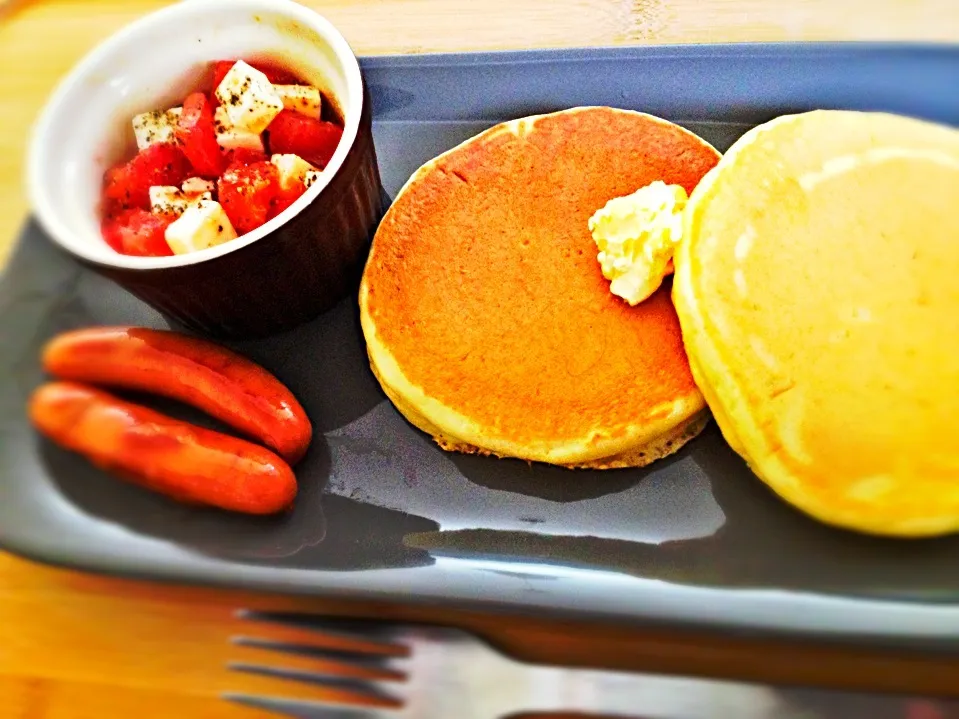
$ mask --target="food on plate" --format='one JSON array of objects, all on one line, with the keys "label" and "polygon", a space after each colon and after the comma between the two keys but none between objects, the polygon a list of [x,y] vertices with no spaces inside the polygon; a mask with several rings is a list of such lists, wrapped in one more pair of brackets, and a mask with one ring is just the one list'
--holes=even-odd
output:
[{"label": "food on plate", "polygon": [[610,280],[610,291],[633,305],[645,300],[659,288],[664,278],[674,271],[672,259],[675,247],[681,238],[683,211],[688,200],[688,194],[682,186],[656,180],[628,195],[611,199],[590,217],[588,226],[599,251],[597,258],[604,276]]},{"label": "food on plate", "polygon": [[841,111],[817,111],[778,118],[745,134],[692,194],[684,219],[683,239],[676,254],[673,293],[694,374],[727,440],[766,484],[792,505],[827,523],[872,534],[925,537],[959,530],[959,308],[959,130],[890,114]]},{"label": "food on plate", "polygon": [[273,452],[244,440],[193,425],[119,399],[99,390],[72,382],[51,382],[38,388],[29,399],[29,416],[36,429],[53,441],[88,458],[93,464],[126,480],[186,503],[205,505],[248,514],[272,514],[290,508],[297,493],[297,481],[291,468]]},{"label": "food on plate", "polygon": [[[282,383],[260,366],[230,350],[207,341],[174,332],[132,327],[98,327],[64,332],[45,344],[41,359],[44,370],[62,380],[44,385],[29,399],[29,417],[39,431],[57,443],[84,456],[98,466],[128,480],[181,501],[252,514],[270,514],[290,507],[297,493],[296,479],[290,467],[304,456],[312,437],[312,426],[301,405]],[[192,425],[110,395],[91,385],[147,392],[188,403],[275,450],[277,454],[252,442]]]},{"label": "food on plate", "polygon": [[342,137],[343,124],[318,88],[305,83],[285,70],[234,60],[213,62],[213,90],[189,93],[180,106],[141,113],[131,119],[137,154],[105,172],[102,191],[102,237],[118,253],[141,256],[167,256],[184,254],[224,244],[256,229],[288,208],[314,183],[331,158]]},{"label": "food on plate", "polygon": [[306,452],[312,437],[312,425],[303,408],[288,388],[261,366],[220,345],[176,332],[133,327],[95,327],[69,331],[54,337],[43,349],[42,362],[45,371],[61,379],[146,392],[171,398],[193,406],[272,448],[291,464],[298,462]]},{"label": "food on plate", "polygon": [[658,181],[681,186],[688,194],[720,158],[716,150],[689,131],[649,115],[604,107],[585,107],[502,123],[420,167],[400,192],[376,233],[360,290],[361,317],[372,368],[390,399],[409,420],[449,450],[515,457],[571,467],[609,468],[644,465],[673,452],[701,430],[708,417],[703,398],[692,380],[667,284],[634,308],[612,294],[596,260],[596,247],[586,223],[608,201]]}]

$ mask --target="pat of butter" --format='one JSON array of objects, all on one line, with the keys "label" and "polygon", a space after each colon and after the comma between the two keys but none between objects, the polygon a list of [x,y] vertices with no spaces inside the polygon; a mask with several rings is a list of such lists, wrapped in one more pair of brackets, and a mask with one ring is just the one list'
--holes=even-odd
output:
[{"label": "pat of butter", "polygon": [[689,198],[683,187],[656,181],[629,195],[612,199],[589,219],[588,226],[599,252],[597,257],[604,277],[610,281],[610,291],[632,305],[638,304],[653,294],[672,270],[672,258],[675,247],[681,239],[682,227],[682,214]]}]

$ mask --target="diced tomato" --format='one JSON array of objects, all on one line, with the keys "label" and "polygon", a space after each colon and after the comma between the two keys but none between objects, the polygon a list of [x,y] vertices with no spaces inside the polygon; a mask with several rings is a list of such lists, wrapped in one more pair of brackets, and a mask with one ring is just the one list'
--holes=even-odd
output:
[{"label": "diced tomato", "polygon": [[213,68],[213,72],[212,91],[215,95],[216,90],[230,69],[236,62],[232,60],[214,61]]},{"label": "diced tomato", "polygon": [[123,238],[121,230],[123,226],[121,221],[125,213],[132,212],[128,210],[112,215],[105,217],[101,222],[101,234],[105,242],[114,250],[119,253],[123,253]]},{"label": "diced tomato", "polygon": [[176,133],[184,153],[198,174],[210,178],[217,177],[224,169],[225,163],[216,138],[213,107],[204,93],[196,92],[189,95],[184,101]]},{"label": "diced tomato", "polygon": [[333,123],[309,117],[291,110],[283,110],[272,121],[266,131],[270,152],[282,154],[295,154],[308,161],[319,169],[323,169],[331,158],[343,134],[343,128]]},{"label": "diced tomato", "polygon": [[[292,74],[285,70],[274,66],[268,63],[256,62],[258,63],[247,63],[264,73],[272,84],[301,84],[301,81]],[[216,61],[213,66],[213,83],[212,88],[214,92],[228,72],[236,62],[236,60],[223,60],[221,61]]]},{"label": "diced tomato", "polygon": [[285,69],[268,62],[258,61],[250,65],[264,73],[272,84],[291,85],[304,83],[292,73]]},{"label": "diced tomato", "polygon": [[268,219],[272,203],[279,190],[279,179],[276,167],[268,162],[261,162],[249,165],[227,169],[218,181],[218,198],[226,213],[238,233],[246,233],[260,226]]},{"label": "diced tomato", "polygon": [[[103,198],[103,213],[105,217],[111,217],[126,209],[133,204],[133,198],[130,190],[131,182],[129,178],[130,174],[129,162],[119,164],[109,169],[105,172],[102,192]],[[146,199],[149,203],[149,195]]]},{"label": "diced tomato", "polygon": [[103,239],[115,250],[123,254],[141,256],[169,256],[173,254],[165,239],[165,231],[171,220],[167,218],[160,217],[142,209],[130,209],[103,221],[101,228]]},{"label": "diced tomato", "polygon": [[250,165],[270,160],[266,154],[258,150],[246,148],[237,148],[226,153],[226,161],[227,169]]},{"label": "diced tomato", "polygon": [[293,183],[287,189],[279,188],[271,206],[268,219],[271,219],[285,210],[295,202],[307,189],[305,183],[300,181]]},{"label": "diced tomato", "polygon": [[190,163],[177,145],[166,143],[159,143],[150,146],[140,152],[128,162],[113,167],[105,173],[103,192],[108,214],[112,214],[118,210],[132,208],[149,209],[149,187],[157,185],[180,185],[191,173]]}]

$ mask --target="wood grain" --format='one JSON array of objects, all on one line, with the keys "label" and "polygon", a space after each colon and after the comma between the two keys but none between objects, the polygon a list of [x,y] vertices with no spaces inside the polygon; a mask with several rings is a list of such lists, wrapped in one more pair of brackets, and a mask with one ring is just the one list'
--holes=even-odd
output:
[{"label": "wood grain", "polygon": [[[222,703],[216,693],[237,686],[223,665],[249,651],[230,647],[229,637],[246,629],[233,610],[242,606],[426,619],[469,626],[515,654],[534,660],[853,687],[958,694],[959,658],[919,656],[900,651],[865,653],[840,648],[758,642],[746,637],[722,637],[558,623],[530,617],[504,617],[365,603],[314,601],[124,581],[45,567],[0,553],[0,715],[17,719],[86,719],[135,716],[139,719],[257,717],[263,714]],[[952,0],[791,0],[310,0],[342,30],[359,54],[657,43],[855,39],[959,40],[959,4]],[[0,264],[4,260],[28,208],[21,188],[24,145],[30,126],[56,81],[91,47],[129,21],[166,3],[161,0],[8,0],[0,13]]]}]

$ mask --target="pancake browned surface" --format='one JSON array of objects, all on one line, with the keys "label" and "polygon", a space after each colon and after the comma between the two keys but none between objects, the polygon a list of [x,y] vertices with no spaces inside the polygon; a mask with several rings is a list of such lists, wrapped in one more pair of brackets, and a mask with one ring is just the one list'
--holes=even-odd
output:
[{"label": "pancake browned surface", "polygon": [[674,292],[693,369],[725,437],[772,489],[797,507],[825,522],[870,533],[906,536],[934,535],[959,530],[959,211],[959,130],[880,113],[820,111],[779,118],[750,132],[735,144],[695,191],[686,210],[684,236],[677,253]]},{"label": "pancake browned surface", "polygon": [[675,450],[701,429],[707,418],[702,397],[692,379],[667,285],[643,303],[633,308],[612,295],[601,273],[586,221],[611,198],[629,193],[656,180],[679,184],[689,193],[719,158],[715,150],[696,136],[672,124],[640,113],[604,108],[581,108],[509,122],[488,130],[420,168],[397,197],[377,232],[360,290],[361,314],[373,368],[391,399],[409,419],[449,449],[488,453],[573,466],[639,466]]}]

